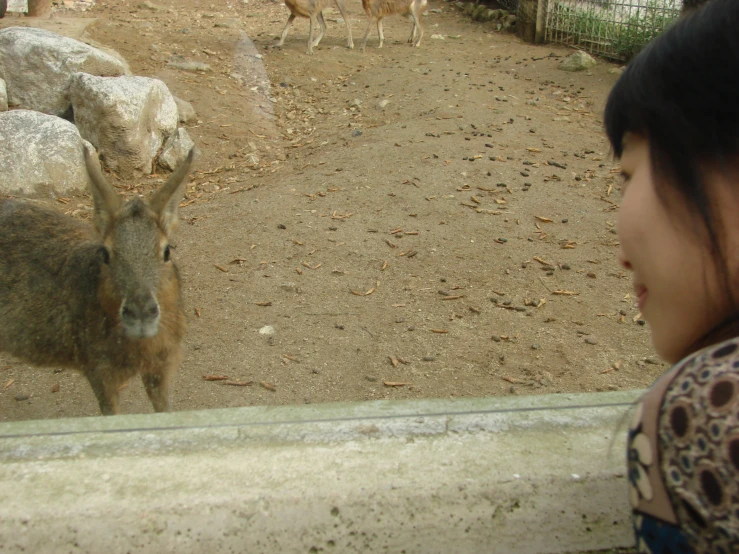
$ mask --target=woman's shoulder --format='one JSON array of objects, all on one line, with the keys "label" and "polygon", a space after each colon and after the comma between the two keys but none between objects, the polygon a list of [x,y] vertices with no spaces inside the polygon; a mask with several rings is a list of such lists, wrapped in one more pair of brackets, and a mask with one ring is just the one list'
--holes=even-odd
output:
[{"label": "woman's shoulder", "polygon": [[739,421],[739,338],[732,338],[694,353],[677,364],[671,372],[660,403],[658,430],[659,461],[663,480],[679,523],[697,551],[736,552],[739,547]]}]

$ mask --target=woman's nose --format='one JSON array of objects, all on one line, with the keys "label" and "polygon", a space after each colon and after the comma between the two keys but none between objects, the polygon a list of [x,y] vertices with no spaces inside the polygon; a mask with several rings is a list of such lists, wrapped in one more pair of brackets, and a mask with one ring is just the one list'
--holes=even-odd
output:
[{"label": "woman's nose", "polygon": [[618,256],[617,254],[618,260],[621,266],[628,270],[632,270],[632,266],[628,259],[627,259],[622,247],[619,247]]}]

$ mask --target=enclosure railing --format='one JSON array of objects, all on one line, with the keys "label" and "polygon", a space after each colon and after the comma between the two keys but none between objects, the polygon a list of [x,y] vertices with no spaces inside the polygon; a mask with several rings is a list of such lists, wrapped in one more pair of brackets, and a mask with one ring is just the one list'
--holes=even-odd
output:
[{"label": "enclosure railing", "polygon": [[628,60],[679,17],[684,0],[547,0],[538,4],[544,4],[546,11],[546,19],[545,40],[575,47],[597,55],[617,60]]}]

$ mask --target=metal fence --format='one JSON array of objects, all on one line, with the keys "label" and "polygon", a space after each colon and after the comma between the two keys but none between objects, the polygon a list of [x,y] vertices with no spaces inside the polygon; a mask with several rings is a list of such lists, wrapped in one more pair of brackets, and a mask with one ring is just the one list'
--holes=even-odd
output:
[{"label": "metal fence", "polygon": [[576,47],[604,57],[620,60],[628,60],[653,38],[659,34],[679,16],[684,0],[547,0],[545,40]]},{"label": "metal fence", "polygon": [[517,12],[519,5],[519,0],[495,0],[497,4],[509,11],[513,13]]}]

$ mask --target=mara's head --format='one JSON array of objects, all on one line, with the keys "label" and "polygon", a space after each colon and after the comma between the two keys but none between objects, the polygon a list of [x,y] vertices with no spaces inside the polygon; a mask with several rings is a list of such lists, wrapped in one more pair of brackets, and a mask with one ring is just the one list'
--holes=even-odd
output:
[{"label": "mara's head", "polygon": [[91,180],[91,189],[94,205],[94,225],[102,240],[100,252],[104,282],[100,289],[104,305],[120,323],[126,336],[133,338],[149,338],[158,334],[162,320],[162,300],[178,301],[179,283],[176,269],[171,258],[169,238],[177,223],[177,207],[184,194],[186,180],[194,155],[194,149],[160,189],[147,198],[137,197],[124,204],[103,175],[95,157],[85,148],[85,160]]}]

